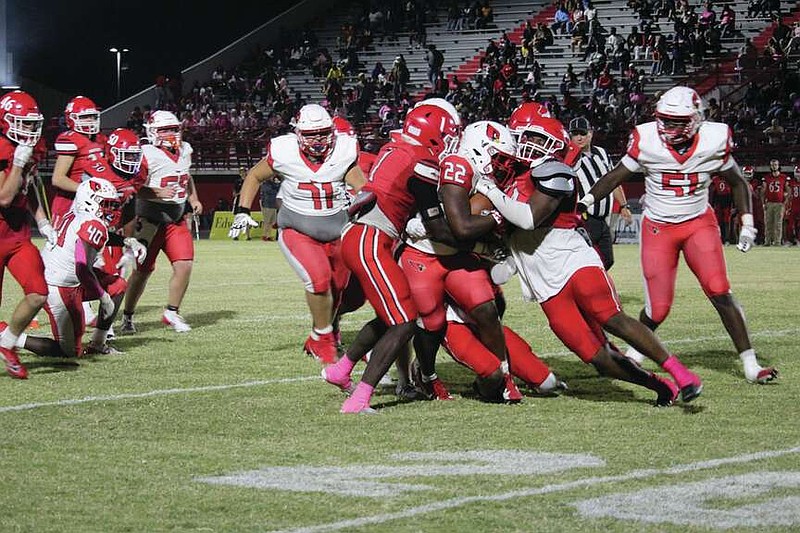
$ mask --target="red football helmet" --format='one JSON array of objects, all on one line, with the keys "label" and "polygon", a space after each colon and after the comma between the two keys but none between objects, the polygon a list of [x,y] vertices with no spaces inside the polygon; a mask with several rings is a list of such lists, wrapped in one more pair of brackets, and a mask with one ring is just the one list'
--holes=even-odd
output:
[{"label": "red football helmet", "polygon": [[679,145],[690,141],[698,131],[703,119],[701,110],[702,104],[699,96],[696,91],[688,87],[676,86],[664,93],[657,102],[655,113],[658,133],[664,142],[671,145]]},{"label": "red football helmet", "polygon": [[520,160],[525,161],[533,165],[546,157],[552,156],[564,159],[570,152],[571,141],[568,133],[560,121],[553,118],[537,115],[532,108],[522,109],[525,103],[514,112],[509,120],[509,128],[516,137],[517,141],[517,156]]},{"label": "red football helmet", "polygon": [[75,96],[67,105],[65,109],[65,117],[68,128],[77,132],[89,135],[97,134],[100,130],[100,114],[97,106],[92,100],[84,96]]},{"label": "red football helmet", "polygon": [[346,119],[337,115],[332,118],[335,132],[352,136],[356,136],[356,132],[354,126]]},{"label": "red football helmet", "polygon": [[436,105],[418,105],[408,112],[404,121],[402,129],[403,135],[414,140],[429,150],[432,155],[439,157],[448,153],[454,152],[458,144],[461,128],[451,113]]},{"label": "red football helmet", "polygon": [[754,167],[750,165],[745,165],[742,169],[743,176],[748,180],[752,179],[754,176]]},{"label": "red football helmet", "polygon": [[44,118],[39,111],[38,105],[33,97],[27,93],[19,90],[15,90],[4,95],[0,100],[0,131],[10,140],[20,145],[35,146],[40,139]]},{"label": "red football helmet", "polygon": [[142,156],[142,151],[139,138],[134,132],[128,129],[120,128],[116,128],[108,137],[105,148],[105,152],[109,163],[118,170],[126,174],[132,175],[137,173],[140,167]]}]

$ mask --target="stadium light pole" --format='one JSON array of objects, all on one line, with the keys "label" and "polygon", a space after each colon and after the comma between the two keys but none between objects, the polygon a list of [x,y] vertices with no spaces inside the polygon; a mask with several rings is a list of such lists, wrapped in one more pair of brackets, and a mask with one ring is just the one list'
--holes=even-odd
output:
[{"label": "stadium light pole", "polygon": [[116,55],[116,99],[118,102],[121,98],[121,68],[122,54],[130,51],[126,48],[121,48],[111,47],[108,51]]}]

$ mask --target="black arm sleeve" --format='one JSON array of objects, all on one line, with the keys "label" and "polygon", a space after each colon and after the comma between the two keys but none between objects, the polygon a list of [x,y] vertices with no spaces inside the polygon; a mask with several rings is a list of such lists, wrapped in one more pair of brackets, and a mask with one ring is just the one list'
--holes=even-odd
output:
[{"label": "black arm sleeve", "polygon": [[431,220],[444,217],[444,213],[439,201],[437,187],[432,183],[413,177],[408,180],[408,188],[414,197],[419,212],[424,222]]}]

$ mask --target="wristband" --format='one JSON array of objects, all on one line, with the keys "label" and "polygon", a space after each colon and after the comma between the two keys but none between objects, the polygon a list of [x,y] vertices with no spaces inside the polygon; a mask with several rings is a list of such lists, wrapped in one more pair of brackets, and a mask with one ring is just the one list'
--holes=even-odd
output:
[{"label": "wristband", "polygon": [[629,203],[628,205],[627,203],[623,205],[620,208],[620,210],[625,209],[631,210],[630,209]]},{"label": "wristband", "polygon": [[752,214],[750,213],[745,213],[741,215],[741,224],[744,226],[754,226],[754,219]]},{"label": "wristband", "polygon": [[494,209],[488,212],[488,214],[494,219],[498,226],[502,226],[504,219],[500,213],[496,210]]},{"label": "wristband", "polygon": [[51,226],[51,224],[49,220],[45,218],[41,219],[37,221],[37,226],[40,230],[44,227]]},{"label": "wristband", "polygon": [[234,214],[244,213],[250,216],[251,212],[252,211],[248,208],[240,206],[236,206],[234,209]]},{"label": "wristband", "polygon": [[595,202],[595,198],[593,194],[589,193],[587,193],[584,197],[579,200],[579,203],[584,205],[587,209],[592,206]]}]

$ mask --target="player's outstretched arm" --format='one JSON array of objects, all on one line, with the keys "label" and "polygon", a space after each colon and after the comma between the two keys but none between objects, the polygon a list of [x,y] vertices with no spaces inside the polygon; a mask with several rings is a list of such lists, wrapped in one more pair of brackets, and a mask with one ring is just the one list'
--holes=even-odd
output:
[{"label": "player's outstretched arm", "polygon": [[578,208],[586,210],[589,207],[594,204],[595,200],[604,198],[608,196],[624,182],[630,179],[634,174],[623,163],[618,163],[615,167],[598,180],[595,184],[585,196],[578,201]]},{"label": "player's outstretched arm", "polygon": [[361,190],[361,189],[367,182],[362,170],[356,163],[352,168],[349,169],[345,176],[345,182],[353,188],[356,193]]},{"label": "player's outstretched arm", "polygon": [[275,173],[269,163],[268,159],[264,158],[248,171],[243,183],[239,196],[239,204],[233,208],[239,207],[249,210],[258,193],[260,185],[265,181],[274,177]]}]

